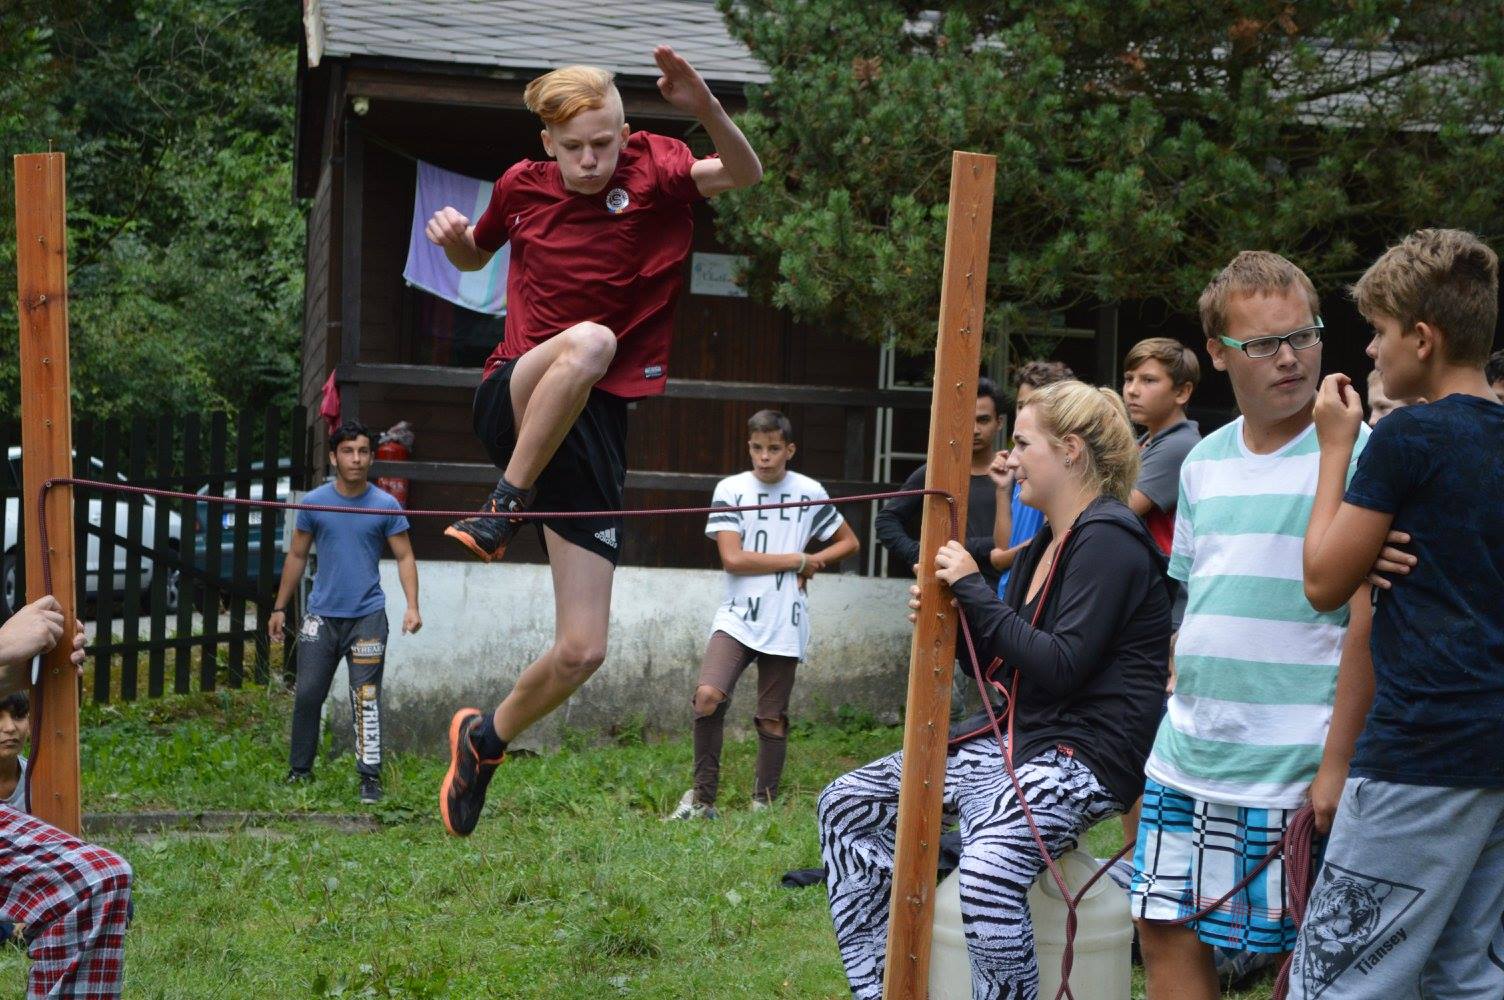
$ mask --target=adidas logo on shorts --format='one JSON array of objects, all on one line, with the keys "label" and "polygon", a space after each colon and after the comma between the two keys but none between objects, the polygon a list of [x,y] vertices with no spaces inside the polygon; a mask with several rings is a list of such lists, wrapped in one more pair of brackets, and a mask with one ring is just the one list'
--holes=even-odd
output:
[{"label": "adidas logo on shorts", "polygon": [[613,527],[596,532],[593,536],[614,550],[618,547],[616,528]]}]

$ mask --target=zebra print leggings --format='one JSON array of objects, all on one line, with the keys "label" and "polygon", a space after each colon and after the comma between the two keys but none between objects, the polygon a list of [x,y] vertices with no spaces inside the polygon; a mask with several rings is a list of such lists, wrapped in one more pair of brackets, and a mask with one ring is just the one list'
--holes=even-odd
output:
[{"label": "zebra print leggings", "polygon": [[[971,960],[974,1000],[1037,1000],[1038,973],[1026,894],[1044,866],[1008,777],[996,739],[988,736],[954,748],[947,762],[944,790],[945,815],[959,820],[963,843],[959,872],[963,920]],[[818,815],[829,899],[839,948],[855,1000],[880,1000],[882,990],[902,757],[901,750],[838,778],[821,793]],[[1056,858],[1073,848],[1085,829],[1123,809],[1078,759],[1052,749],[1017,767],[1019,781],[1041,835]]]}]

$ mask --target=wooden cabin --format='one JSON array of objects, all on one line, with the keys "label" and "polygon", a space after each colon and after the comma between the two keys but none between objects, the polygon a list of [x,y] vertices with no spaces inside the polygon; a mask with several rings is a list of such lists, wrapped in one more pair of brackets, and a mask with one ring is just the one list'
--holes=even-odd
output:
[{"label": "wooden cabin", "polygon": [[[497,478],[471,431],[471,399],[482,362],[502,336],[503,318],[467,311],[403,281],[419,160],[475,178],[494,178],[520,158],[542,158],[538,120],[522,106],[525,83],[550,68],[584,60],[613,69],[632,127],[684,138],[699,153],[711,149],[702,129],[666,104],[656,90],[652,48],[668,40],[698,68],[729,111],[745,107],[744,87],[769,79],[762,65],[729,34],[710,0],[650,0],[629,4],[549,0],[304,0],[305,29],[298,74],[295,194],[309,200],[301,397],[311,413],[308,450],[316,479],[327,456],[318,408],[323,385],[334,372],[343,413],[379,430],[406,419],[418,435],[410,462],[378,464],[376,473],[409,479],[411,509],[475,509]],[[794,467],[823,481],[835,496],[902,480],[919,460],[927,434],[929,359],[897,356],[844,331],[816,328],[740,293],[732,281],[688,280],[678,308],[667,393],[634,404],[629,426],[628,507],[692,506],[707,503],[716,480],[746,467],[745,420],[763,406],[783,409],[793,420],[800,450]],[[1194,311],[1127,304],[1075,307],[1055,317],[1043,341],[1084,378],[1116,385],[1123,351],[1143,336],[1170,335],[1199,346]],[[623,564],[689,567],[716,565],[699,517],[675,517],[628,524]],[[726,268],[712,207],[699,205],[690,273]],[[1228,418],[1232,400],[1225,378],[1209,372],[1193,411],[1207,430]],[[884,563],[870,534],[871,505],[844,508],[865,548],[847,568],[880,573]],[[414,524],[414,542],[423,558],[459,558],[458,549],[439,535],[444,522],[428,519]],[[532,532],[523,532],[509,559],[540,560],[543,552]],[[1007,370],[1007,356],[996,350],[983,365],[995,376]]]}]

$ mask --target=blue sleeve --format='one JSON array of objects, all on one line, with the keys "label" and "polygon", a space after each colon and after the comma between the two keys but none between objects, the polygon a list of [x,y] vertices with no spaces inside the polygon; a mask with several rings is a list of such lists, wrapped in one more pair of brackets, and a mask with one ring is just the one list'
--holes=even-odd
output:
[{"label": "blue sleeve", "polygon": [[1401,409],[1389,415],[1369,434],[1366,446],[1356,460],[1356,469],[1350,479],[1344,498],[1348,504],[1390,514],[1395,513],[1402,499],[1411,492],[1422,471],[1419,467],[1426,459],[1427,447],[1419,421]]},{"label": "blue sleeve", "polygon": [[[317,532],[318,522],[318,512],[301,509],[297,511],[295,525],[296,530],[311,534]],[[303,502],[308,502],[306,495]]]},{"label": "blue sleeve", "polygon": [[387,529],[385,533],[387,537],[400,533],[406,532],[410,530],[410,525],[408,519],[401,514],[392,516],[387,519]]}]

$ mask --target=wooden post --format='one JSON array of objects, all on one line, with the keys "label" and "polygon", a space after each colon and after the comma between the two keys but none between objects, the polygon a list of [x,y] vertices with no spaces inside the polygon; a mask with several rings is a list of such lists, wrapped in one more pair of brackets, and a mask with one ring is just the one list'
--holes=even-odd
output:
[{"label": "wooden post", "polygon": [[44,559],[50,563],[53,595],[62,606],[65,622],[63,638],[44,659],[34,695],[42,727],[33,733],[32,813],[69,833],[81,833],[78,726],[79,686],[69,656],[74,633],[75,607],[73,494],[71,487],[54,487],[47,494],[48,549],[43,553],[35,504],[46,479],[72,475],[70,375],[68,333],[65,192],[65,156],[61,152],[15,155],[15,174],[23,468],[22,508],[25,519],[27,601],[44,597]]},{"label": "wooden post", "polygon": [[[884,991],[885,1000],[924,1000],[927,989],[956,630],[955,612],[949,605],[949,592],[934,575],[933,555],[951,536],[950,506],[943,497],[925,496],[920,541],[920,606],[912,645]],[[981,348],[996,163],[994,156],[954,151],[925,488],[946,490],[955,498],[957,531],[965,532],[972,429]]]}]

